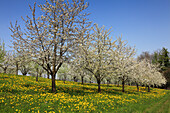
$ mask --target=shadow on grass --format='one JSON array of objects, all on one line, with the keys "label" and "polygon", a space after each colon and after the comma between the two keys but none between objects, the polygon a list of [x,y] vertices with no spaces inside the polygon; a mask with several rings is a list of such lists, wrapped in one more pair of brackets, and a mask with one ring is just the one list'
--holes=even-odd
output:
[{"label": "shadow on grass", "polygon": [[4,79],[9,78],[11,77],[0,77],[0,79]]},{"label": "shadow on grass", "polygon": [[[40,83],[27,82],[20,86],[23,88],[19,89],[21,88],[12,88],[11,89],[12,85],[7,87],[7,86],[2,87],[0,90],[2,90],[4,92],[9,92],[13,94],[22,94],[20,93],[29,94],[34,94],[47,93],[51,93],[51,87],[50,87],[46,85],[44,85]],[[77,96],[75,95],[82,95],[80,96],[95,94],[99,93],[97,91],[97,84],[93,83],[92,84],[88,83],[83,85],[79,85],[82,83],[76,83],[79,84],[71,87],[69,87],[69,84],[65,86],[56,86],[56,93],[62,93],[60,92],[68,93],[68,94],[73,96],[73,95]],[[130,91],[126,90],[124,93],[121,91],[121,87],[120,89],[117,89],[117,87],[113,85],[108,85],[108,87],[105,83],[104,86],[102,83],[101,88],[101,93],[112,94],[118,95],[129,94],[135,94],[139,92]],[[35,89],[39,89],[40,88],[44,90],[40,91],[39,91]],[[96,86],[94,87],[85,87],[87,86]],[[45,80],[42,80],[39,82],[43,81]],[[3,78],[5,77],[0,77]]]},{"label": "shadow on grass", "polygon": [[[75,96],[81,96],[94,94],[98,94],[97,89],[98,88],[94,88],[80,87],[72,87],[56,86],[56,93],[63,93],[61,92],[67,93],[72,96],[74,95]],[[20,90],[19,88],[17,89],[8,90],[11,89],[7,87],[3,87],[3,89],[0,89],[1,90],[4,92],[9,92],[13,94],[22,94],[20,93],[29,94],[33,94],[48,93],[52,93],[51,90],[52,89],[47,86],[42,86],[38,85],[36,86],[38,90],[38,88],[42,88],[45,90],[41,92],[39,91],[35,91],[35,89],[31,89],[34,84],[25,84],[21,86],[23,87],[30,88],[30,90]],[[136,92],[127,91],[123,93],[121,90],[122,89],[108,89],[106,88],[102,89],[101,87],[101,93],[112,94],[117,95],[121,95],[125,93],[128,94],[133,94]]]},{"label": "shadow on grass", "polygon": [[[68,93],[68,94],[73,96],[73,95],[77,96],[75,95],[81,95],[81,96],[93,94],[97,94],[98,92],[97,93],[97,88],[93,88],[81,87],[70,87],[72,88],[68,87],[58,86],[57,86],[56,90],[57,89],[56,93],[61,92]],[[101,87],[101,93],[112,94],[116,95],[131,94],[137,94],[138,92],[127,91],[123,92],[122,91],[121,89],[108,89],[104,88],[103,90]]]}]

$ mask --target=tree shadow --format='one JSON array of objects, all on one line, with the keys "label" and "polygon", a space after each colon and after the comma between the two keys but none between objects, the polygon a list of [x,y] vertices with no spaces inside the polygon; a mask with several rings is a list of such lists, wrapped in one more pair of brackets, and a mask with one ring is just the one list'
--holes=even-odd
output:
[{"label": "tree shadow", "polygon": [[[56,93],[58,93],[62,92],[67,93],[72,96],[75,95],[75,96],[79,95],[81,96],[94,94],[98,94],[97,88],[97,84],[95,83],[86,83],[82,85],[80,84],[82,83],[76,83],[75,86],[73,86],[69,87],[69,83],[68,85],[58,86],[56,86]],[[48,87],[50,86],[44,84],[44,85],[40,83],[28,82],[26,82],[20,86],[23,87],[20,89],[18,88],[14,89],[9,87],[12,87],[12,83],[11,86],[7,87],[2,87],[0,90],[4,91],[5,92],[9,92],[13,94],[22,94],[20,93],[29,94],[35,94],[48,93],[52,93],[51,91],[51,87]],[[121,88],[118,89],[117,87],[113,85],[101,84],[101,93],[108,94],[118,95],[129,94],[134,94],[138,93],[136,92],[125,90],[125,92],[122,92]],[[41,88],[44,90],[40,91],[34,89],[39,89],[37,88]],[[0,77],[1,78],[11,78],[9,77]],[[89,86],[93,86],[91,87],[89,87]],[[44,80],[40,81],[41,82]],[[87,88],[86,86],[87,86],[88,86]],[[26,90],[23,90],[24,89]]]}]

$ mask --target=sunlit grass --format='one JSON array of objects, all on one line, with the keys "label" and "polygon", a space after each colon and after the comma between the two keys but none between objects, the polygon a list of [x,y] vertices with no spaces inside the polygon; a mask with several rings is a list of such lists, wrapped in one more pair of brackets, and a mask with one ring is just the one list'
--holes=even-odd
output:
[{"label": "sunlit grass", "polygon": [[[149,104],[149,102],[155,102],[160,99],[167,95],[168,91],[161,89],[151,89],[151,92],[147,92],[144,87],[140,87],[140,92],[137,92],[135,86],[126,86],[126,92],[124,93],[121,92],[121,87],[117,87],[110,84],[108,88],[107,85],[102,85],[102,92],[97,94],[97,84],[86,84],[82,85],[78,83],[66,81],[65,85],[62,81],[56,81],[57,89],[56,93],[51,93],[51,80],[43,78],[39,78],[39,82],[36,82],[34,77],[10,75],[0,74],[0,113],[5,112],[9,113],[16,112],[37,112],[35,113],[42,112],[80,112],[131,112],[132,108],[129,108],[129,106],[133,107],[133,110],[138,110],[135,106],[140,104],[140,106],[145,105],[145,103]],[[144,110],[144,107],[139,110]]]}]

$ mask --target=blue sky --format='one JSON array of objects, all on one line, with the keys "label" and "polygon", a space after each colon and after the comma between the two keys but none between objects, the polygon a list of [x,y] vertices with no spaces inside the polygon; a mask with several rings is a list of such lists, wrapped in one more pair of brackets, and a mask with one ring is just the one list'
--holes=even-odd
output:
[{"label": "blue sky", "polygon": [[[108,28],[112,27],[113,32],[112,33],[114,40],[116,36],[121,36],[121,33],[123,39],[128,41],[128,44],[132,46],[136,46],[137,51],[137,55],[138,55],[143,51],[148,51],[152,52],[155,50],[160,49],[163,47],[167,48],[170,52],[170,0],[85,0],[89,2],[89,8],[86,10],[92,14],[88,18],[95,23],[99,24],[100,26],[105,25],[107,29]],[[21,23],[22,23],[21,16],[31,15],[28,4],[33,5],[34,1],[37,1],[37,3],[41,3],[44,1],[42,0],[0,0],[0,39],[4,41],[8,50],[10,49],[7,45],[11,45],[11,41],[12,39],[10,36],[11,33],[9,29],[8,29],[10,25],[10,21],[14,23],[16,19],[17,20]]]}]

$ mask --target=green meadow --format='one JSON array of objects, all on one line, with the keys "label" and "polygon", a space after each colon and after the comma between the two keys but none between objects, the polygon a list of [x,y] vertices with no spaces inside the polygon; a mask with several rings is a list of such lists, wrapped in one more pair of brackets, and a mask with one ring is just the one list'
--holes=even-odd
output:
[{"label": "green meadow", "polygon": [[62,81],[56,80],[57,89],[56,93],[51,93],[51,80],[44,78],[39,78],[39,81],[37,83],[35,77],[15,75],[0,74],[0,113],[31,113],[29,112],[36,113],[75,113],[79,112],[84,113],[170,113],[170,91],[162,89],[155,88],[151,88],[151,92],[146,91],[145,87],[141,87],[138,93],[135,86],[125,86],[125,93],[121,92],[121,86],[117,87],[116,85],[111,85],[107,86],[105,83],[101,85],[102,92],[97,94],[97,84],[87,84],[82,85],[81,83],[75,82],[66,81],[65,85]]}]

